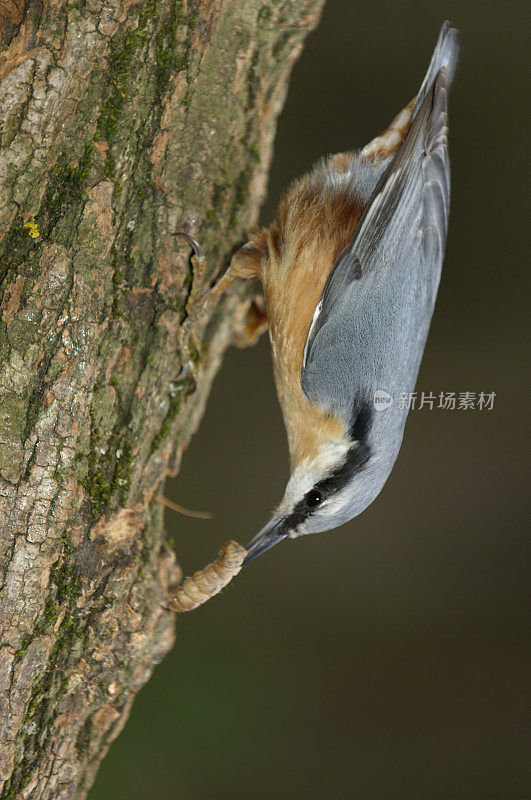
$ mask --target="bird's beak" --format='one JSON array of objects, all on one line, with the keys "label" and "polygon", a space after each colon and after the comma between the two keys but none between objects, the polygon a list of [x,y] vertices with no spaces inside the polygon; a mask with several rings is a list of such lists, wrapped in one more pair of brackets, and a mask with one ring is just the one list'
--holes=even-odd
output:
[{"label": "bird's beak", "polygon": [[247,547],[247,554],[243,562],[245,564],[262,554],[287,537],[289,532],[286,528],[284,519],[280,517],[274,517],[252,540]]}]

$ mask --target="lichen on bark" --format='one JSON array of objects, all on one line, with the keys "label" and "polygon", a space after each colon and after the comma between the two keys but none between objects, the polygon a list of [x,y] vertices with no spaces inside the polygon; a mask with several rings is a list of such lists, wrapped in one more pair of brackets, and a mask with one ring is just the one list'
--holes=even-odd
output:
[{"label": "lichen on bark", "polygon": [[186,246],[171,234],[182,228],[199,235],[211,266],[208,280],[221,272],[244,232],[255,224],[264,192],[276,120],[284,99],[289,72],[307,33],[317,21],[322,0],[170,0],[93,0],[0,2],[0,627],[0,798],[83,798],[100,761],[126,719],[135,694],[173,643],[173,618],[165,599],[180,575],[174,554],[165,543],[162,506],[156,501],[166,475],[178,469],[182,452],[198,423],[223,352],[249,309],[250,293],[238,287],[214,311],[196,354],[199,378],[196,387],[175,382],[181,366],[176,341],[192,279]]}]

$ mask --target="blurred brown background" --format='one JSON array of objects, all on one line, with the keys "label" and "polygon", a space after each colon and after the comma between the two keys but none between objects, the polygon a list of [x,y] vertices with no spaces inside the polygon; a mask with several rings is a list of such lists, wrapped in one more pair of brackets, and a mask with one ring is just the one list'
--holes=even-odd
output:
[{"label": "blurred brown background", "polygon": [[[91,794],[92,800],[252,800],[333,799],[388,800],[520,800],[530,796],[530,779],[526,774],[524,534],[527,450],[523,428],[526,408],[524,310],[528,256],[523,242],[528,128],[524,112],[526,8],[520,0],[486,4],[465,0],[434,4],[328,0],[322,21],[296,67],[279,130],[264,222],[270,219],[282,188],[324,154],[362,146],[385,126],[418,89],[443,19],[449,18],[462,30],[462,56],[451,99],[452,210],[448,247],[438,303],[417,388],[426,391],[496,391],[494,411],[413,411],[399,460],[381,496],[362,516],[335,532],[283,544],[250,565],[221,597],[178,621],[178,644],[139,696],[125,730],[112,747]],[[230,536],[245,544],[264,523],[283,490],[288,467],[284,430],[273,386],[266,338],[254,350],[230,352],[216,383],[203,424],[167,494],[187,506],[215,511],[215,521],[196,521],[168,512],[167,526],[186,574],[207,562]]]}]

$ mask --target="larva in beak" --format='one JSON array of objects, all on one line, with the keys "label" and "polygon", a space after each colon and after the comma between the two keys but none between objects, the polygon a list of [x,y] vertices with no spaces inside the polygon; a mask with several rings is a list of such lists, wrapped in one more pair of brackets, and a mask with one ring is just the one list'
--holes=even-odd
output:
[{"label": "larva in beak", "polygon": [[203,604],[212,597],[221,591],[240,571],[247,551],[235,541],[229,541],[220,551],[217,559],[202,569],[195,572],[191,577],[187,577],[177,589],[174,597],[170,603],[170,607],[173,611],[181,613],[193,610]]}]

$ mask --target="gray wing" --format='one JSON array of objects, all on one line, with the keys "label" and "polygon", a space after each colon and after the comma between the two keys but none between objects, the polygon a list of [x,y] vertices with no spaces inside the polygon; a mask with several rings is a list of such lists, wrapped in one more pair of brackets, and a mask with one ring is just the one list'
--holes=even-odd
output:
[{"label": "gray wing", "polygon": [[[301,377],[303,389],[310,400],[340,415],[349,423],[359,402],[366,402],[378,388],[395,395],[413,390],[436,297],[446,237],[449,207],[449,166],[447,140],[447,70],[445,65],[436,74],[430,88],[426,91],[407,136],[377,185],[351,241],[340,256],[325,285],[307,337]],[[454,50],[449,72],[451,76],[458,51],[453,30]]]}]

